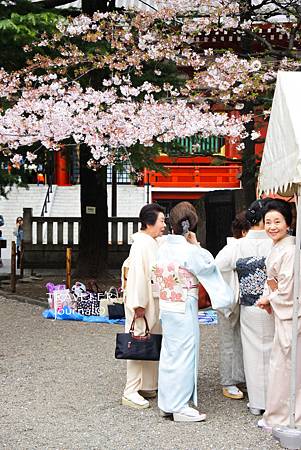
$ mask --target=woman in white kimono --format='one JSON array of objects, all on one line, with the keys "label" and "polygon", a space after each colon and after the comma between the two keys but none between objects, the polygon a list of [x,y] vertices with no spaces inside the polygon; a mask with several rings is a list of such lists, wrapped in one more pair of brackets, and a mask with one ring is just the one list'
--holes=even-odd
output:
[{"label": "woman in white kimono", "polygon": [[[241,339],[240,322],[239,287],[239,282],[236,270],[229,269],[225,271],[221,270],[222,275],[226,283],[230,286],[234,293],[235,297],[235,303],[230,316],[226,317],[220,312],[218,312],[219,345],[220,359],[220,377],[223,395],[228,398],[237,400],[243,398],[244,394],[236,385],[245,383],[245,379],[243,363],[243,356]],[[232,231],[233,237],[228,237],[226,246],[220,251],[215,260],[217,265],[225,259],[227,259],[232,256],[234,247],[237,243],[238,239],[245,237],[251,226],[246,217],[246,210],[236,215],[232,223]]]},{"label": "woman in white kimono", "polygon": [[251,414],[260,415],[265,408],[270,355],[274,334],[274,321],[272,317],[257,308],[255,304],[262,294],[266,277],[265,259],[271,251],[272,241],[264,230],[263,218],[264,208],[269,199],[257,200],[251,204],[246,213],[246,217],[252,226],[246,236],[238,240],[233,248],[232,254],[228,253],[217,259],[218,266],[222,272],[236,270],[239,278],[240,320],[244,367],[249,402],[248,407]]},{"label": "woman in white kimono", "polygon": [[[156,204],[144,205],[140,212],[141,231],[133,235],[133,242],[128,259],[124,264],[123,271],[126,275],[125,304],[125,312],[126,320],[125,329],[127,333],[135,317],[135,335],[143,335],[145,331],[145,322],[143,318],[145,316],[148,322],[149,328],[152,333],[161,333],[161,328],[159,320],[159,303],[158,298],[154,298],[152,287],[152,269],[156,261],[158,246],[157,238],[163,234],[166,226],[163,208]],[[122,401],[123,405],[138,409],[149,408],[149,403],[148,398],[155,397],[158,384],[158,362],[154,361],[145,361],[127,360],[127,379]],[[124,270],[125,266],[128,270]]]},{"label": "woman in white kimono", "polygon": [[[266,407],[263,417],[258,423],[259,426],[270,430],[277,425],[288,426],[290,421],[289,416],[290,380],[293,301],[293,290],[295,243],[295,238],[287,234],[292,221],[292,214],[290,206],[286,201],[274,200],[267,205],[265,216],[265,229],[273,242],[273,248],[267,260],[267,280],[262,298],[257,302],[257,306],[266,310],[270,315],[273,310],[275,321],[275,335],[271,354]],[[298,312],[298,328],[296,390],[296,401],[295,422],[297,426],[301,426],[301,305]]]},{"label": "woman in white kimono", "polygon": [[154,278],[158,286],[160,294],[160,314],[163,336],[159,367],[158,398],[158,405],[163,416],[173,415],[174,422],[195,422],[205,420],[206,414],[200,414],[196,409],[187,406],[191,399],[197,407],[197,382],[199,343],[198,305],[198,281],[203,284],[210,296],[213,304],[216,298],[221,306],[228,306],[232,301],[233,294],[229,287],[225,284],[211,254],[199,246],[194,233],[189,231],[196,228],[198,217],[192,205],[186,202],[181,202],[170,211],[170,223],[174,234],[168,235],[165,241],[160,247],[158,252],[157,263],[154,269]]}]

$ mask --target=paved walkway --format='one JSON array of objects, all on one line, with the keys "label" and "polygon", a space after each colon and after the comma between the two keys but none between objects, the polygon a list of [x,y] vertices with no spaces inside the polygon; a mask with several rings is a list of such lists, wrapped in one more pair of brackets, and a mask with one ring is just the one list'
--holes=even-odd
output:
[{"label": "paved walkway", "polygon": [[150,409],[141,411],[134,410],[121,406],[120,401],[125,378],[125,362],[115,360],[113,356],[115,333],[123,328],[119,326],[48,320],[41,318],[42,308],[0,297],[0,395],[0,449],[17,450],[51,449],[68,450],[145,450],[211,450],[272,450],[281,448],[271,436],[256,428],[257,418],[249,414],[246,407],[247,400],[235,401],[223,398],[218,382],[218,350],[216,325],[201,325],[202,342],[201,349],[201,366],[199,376],[199,388],[200,410],[207,413],[207,421],[203,423],[177,424],[168,419],[160,418],[155,399]]}]

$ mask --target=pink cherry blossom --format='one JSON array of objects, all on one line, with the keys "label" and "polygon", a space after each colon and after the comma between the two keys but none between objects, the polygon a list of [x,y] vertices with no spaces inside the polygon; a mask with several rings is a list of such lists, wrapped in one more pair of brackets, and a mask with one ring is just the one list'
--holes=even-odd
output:
[{"label": "pink cherry blossom", "polygon": [[[85,144],[90,147],[92,156],[87,165],[96,170],[103,165],[131,159],[131,149],[138,145],[143,145],[146,153],[151,146],[171,142],[176,138],[193,136],[197,134],[201,137],[226,136],[237,143],[237,148],[241,150],[244,144],[238,141],[248,136],[244,125],[254,117],[240,113],[247,101],[272,91],[277,70],[300,70],[301,63],[284,58],[280,61],[271,61],[267,67],[257,58],[246,59],[228,51],[221,55],[210,49],[203,49],[198,45],[199,37],[229,29],[233,31],[237,27],[252,29],[253,23],[239,23],[239,3],[231,0],[157,0],[156,11],[131,12],[95,13],[92,18],[83,15],[62,20],[58,25],[57,32],[51,36],[44,36],[25,50],[32,53],[36,47],[50,47],[57,56],[53,59],[43,54],[35,54],[24,69],[10,74],[0,68],[0,97],[4,100],[0,112],[0,144],[16,167],[22,163],[18,148],[38,145],[52,151],[60,150],[62,142],[68,141],[74,144]],[[164,66],[166,62],[186,70],[191,76],[183,76],[179,86],[165,80]],[[82,50],[81,44],[97,43],[105,41],[112,52],[95,52],[91,58]],[[95,69],[101,73],[105,70],[106,76],[96,88],[89,87],[80,81]],[[229,110],[236,109],[237,114],[212,112],[210,104],[222,101]],[[152,82],[145,80],[144,67],[150,66],[153,71]],[[67,69],[74,72],[74,79],[66,78]],[[26,158],[32,161],[36,155],[29,151]],[[251,138],[258,137],[253,131]]]},{"label": "pink cherry blossom", "polygon": [[11,164],[12,162],[13,167],[18,168],[20,168],[20,166],[22,162],[22,155],[16,153],[11,159],[10,157]]},{"label": "pink cherry blossom", "polygon": [[33,153],[28,151],[26,154],[26,158],[31,164],[37,157],[37,155]]}]

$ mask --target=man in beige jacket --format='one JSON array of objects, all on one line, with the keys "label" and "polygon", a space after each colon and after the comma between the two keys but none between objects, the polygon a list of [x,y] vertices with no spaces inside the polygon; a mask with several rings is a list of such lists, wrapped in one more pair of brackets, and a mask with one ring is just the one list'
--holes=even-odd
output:
[{"label": "man in beige jacket", "polygon": [[[144,334],[145,330],[145,324],[144,317],[146,317],[151,333],[161,333],[161,329],[159,319],[159,309],[158,300],[154,295],[153,288],[151,280],[152,276],[152,269],[156,261],[158,245],[157,238],[163,234],[166,226],[164,212],[163,208],[156,204],[144,205],[140,212],[141,230],[133,235],[133,242],[128,259],[125,262],[123,266],[123,273],[126,273],[125,308],[126,323],[125,328],[127,333],[134,318],[135,320],[135,334],[140,335]],[[149,408],[149,403],[147,398],[155,397],[158,383],[158,362],[154,361],[145,361],[127,360],[127,379],[125,388],[122,399],[122,404],[133,408],[140,409]],[[125,266],[129,270],[124,270]]]}]

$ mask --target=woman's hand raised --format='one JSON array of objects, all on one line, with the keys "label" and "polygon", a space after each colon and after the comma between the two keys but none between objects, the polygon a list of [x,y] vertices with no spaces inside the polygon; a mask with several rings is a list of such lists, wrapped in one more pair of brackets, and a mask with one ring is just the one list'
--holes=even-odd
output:
[{"label": "woman's hand raised", "polygon": [[190,231],[185,235],[185,237],[187,241],[188,242],[195,245],[199,245],[198,241],[197,240],[196,234],[194,232]]}]

